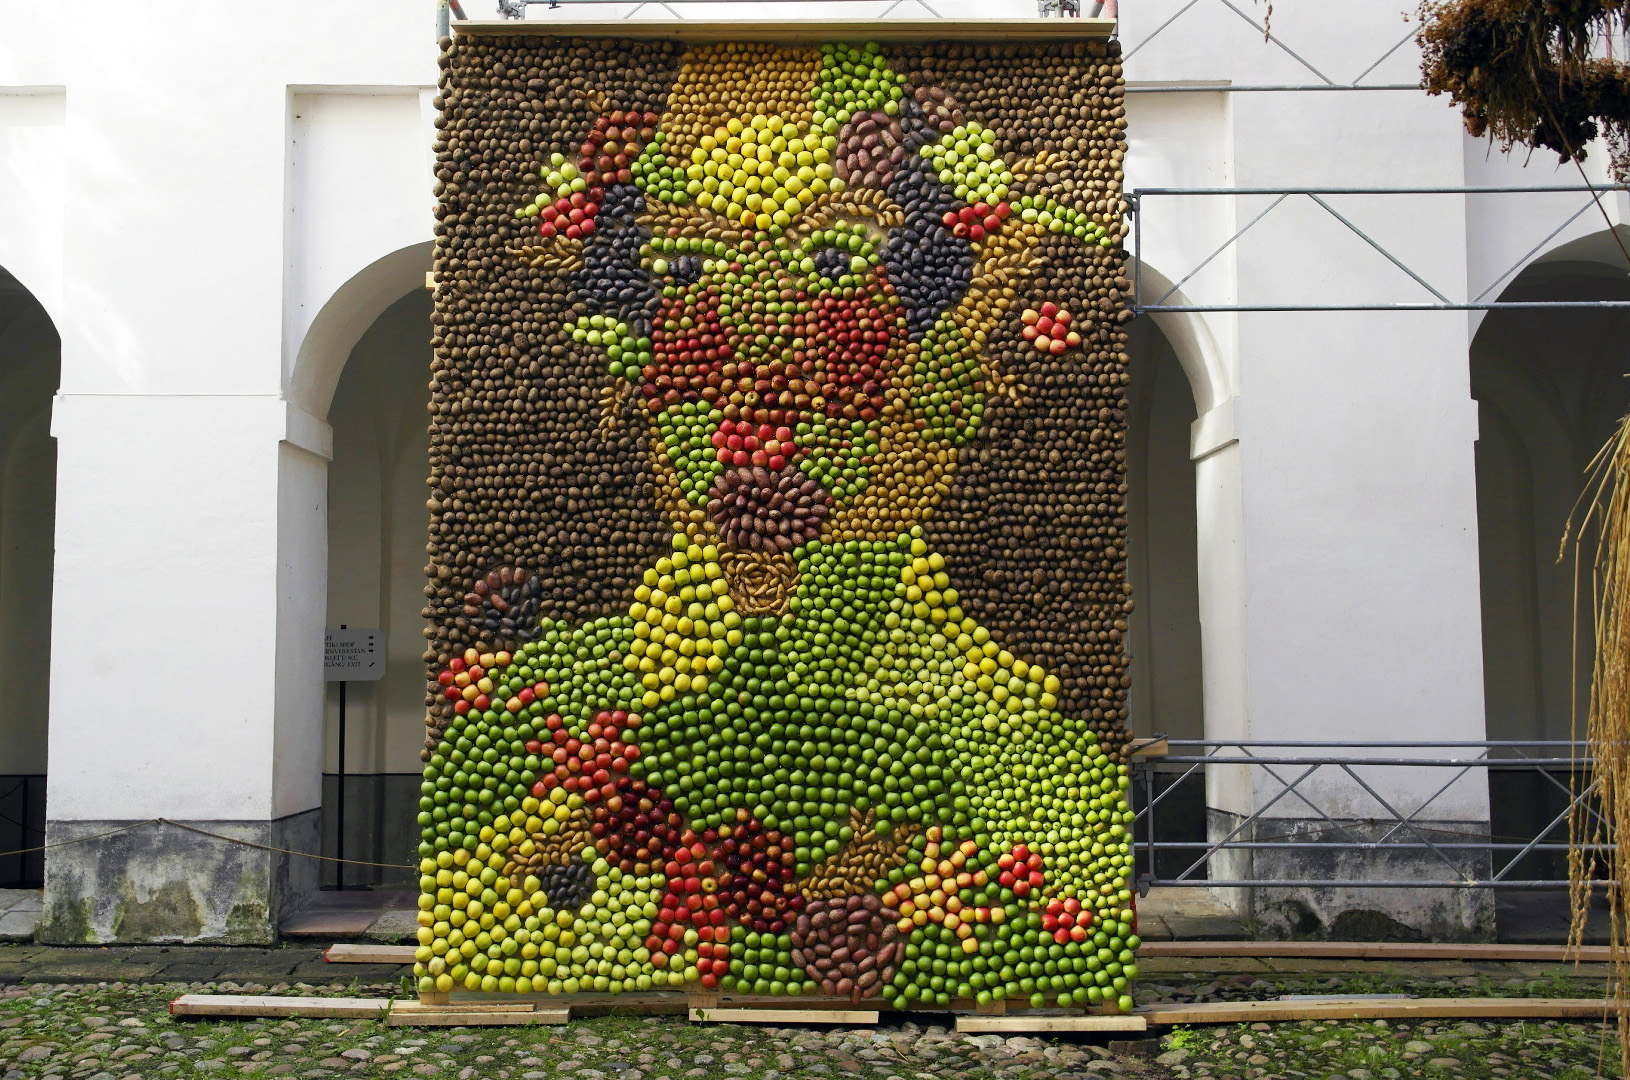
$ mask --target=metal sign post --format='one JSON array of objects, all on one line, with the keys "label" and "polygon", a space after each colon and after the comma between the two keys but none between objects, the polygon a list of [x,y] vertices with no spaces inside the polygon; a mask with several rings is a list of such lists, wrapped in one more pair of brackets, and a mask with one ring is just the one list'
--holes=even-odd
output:
[{"label": "metal sign post", "polygon": [[[336,814],[336,857],[343,861],[345,848],[345,795],[347,730],[346,711],[347,685],[349,681],[378,681],[384,676],[386,662],[384,633],[379,629],[350,630],[342,623],[338,630],[328,630],[325,637],[324,681],[339,683],[337,787]],[[342,861],[336,864],[336,890],[344,891],[344,865]]]}]

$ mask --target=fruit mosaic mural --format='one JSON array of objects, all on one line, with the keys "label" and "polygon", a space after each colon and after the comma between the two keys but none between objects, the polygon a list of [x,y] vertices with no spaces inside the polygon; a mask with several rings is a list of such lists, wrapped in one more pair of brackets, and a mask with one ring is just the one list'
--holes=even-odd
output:
[{"label": "fruit mosaic mural", "polygon": [[1130,1010],[1137,944],[1123,750],[1127,691],[1124,478],[1123,82],[1113,41],[771,45],[464,35],[445,51],[440,99],[426,664],[430,667],[417,973],[422,990],[545,993],[693,990],[849,999],[912,1009],[995,1001]]}]

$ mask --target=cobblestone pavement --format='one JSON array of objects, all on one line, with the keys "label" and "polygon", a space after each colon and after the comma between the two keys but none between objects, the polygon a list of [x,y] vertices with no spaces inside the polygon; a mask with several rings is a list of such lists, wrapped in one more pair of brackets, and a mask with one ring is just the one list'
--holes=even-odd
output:
[{"label": "cobblestone pavement", "polygon": [[[1619,1075],[1616,1045],[1593,1023],[1416,1021],[1234,1025],[1172,1029],[1140,1039],[958,1035],[941,1016],[888,1016],[875,1028],[779,1028],[692,1025],[673,1017],[603,1017],[576,1021],[564,1028],[392,1029],[375,1020],[176,1020],[167,1013],[167,1002],[183,992],[363,995],[386,997],[398,992],[400,968],[325,964],[313,949],[1,949],[0,1026],[0,1080],[147,1080],[152,1077],[436,1077],[448,1080],[661,1080],[793,1080],[916,1080],[960,1077],[1014,1080],[1390,1080],[1407,1077],[1572,1080]],[[1505,964],[1465,975],[1460,965],[1320,962],[1300,971],[1239,970],[1239,963],[1163,961],[1164,970],[1141,981],[1140,1001],[1258,999],[1289,993],[1412,993],[1427,996],[1466,995],[1592,996],[1602,993],[1601,971]],[[165,975],[186,966],[215,976]]]}]

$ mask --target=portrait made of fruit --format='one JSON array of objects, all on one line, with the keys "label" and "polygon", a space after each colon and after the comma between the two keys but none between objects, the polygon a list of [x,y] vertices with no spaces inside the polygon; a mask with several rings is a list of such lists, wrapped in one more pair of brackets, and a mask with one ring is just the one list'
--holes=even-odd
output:
[{"label": "portrait made of fruit", "polygon": [[996,1001],[1130,1010],[1136,945],[1125,765],[1124,354],[1121,75],[1113,42],[779,46],[464,36],[443,55],[432,397],[429,734],[423,785],[418,981],[422,990],[542,993],[692,990],[867,1000],[910,1009]]}]

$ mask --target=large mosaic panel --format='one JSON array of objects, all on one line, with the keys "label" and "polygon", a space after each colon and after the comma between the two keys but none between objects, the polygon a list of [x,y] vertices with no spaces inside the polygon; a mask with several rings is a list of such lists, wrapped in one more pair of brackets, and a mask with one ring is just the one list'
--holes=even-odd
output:
[{"label": "large mosaic panel", "polygon": [[462,35],[443,57],[439,151],[428,586],[429,735],[425,752],[419,978],[423,991],[554,993],[693,989],[867,1000],[916,1009],[998,1000],[1127,1009],[1137,967],[1124,751],[1127,679],[1124,478],[1123,86],[1115,42],[753,44]]}]

